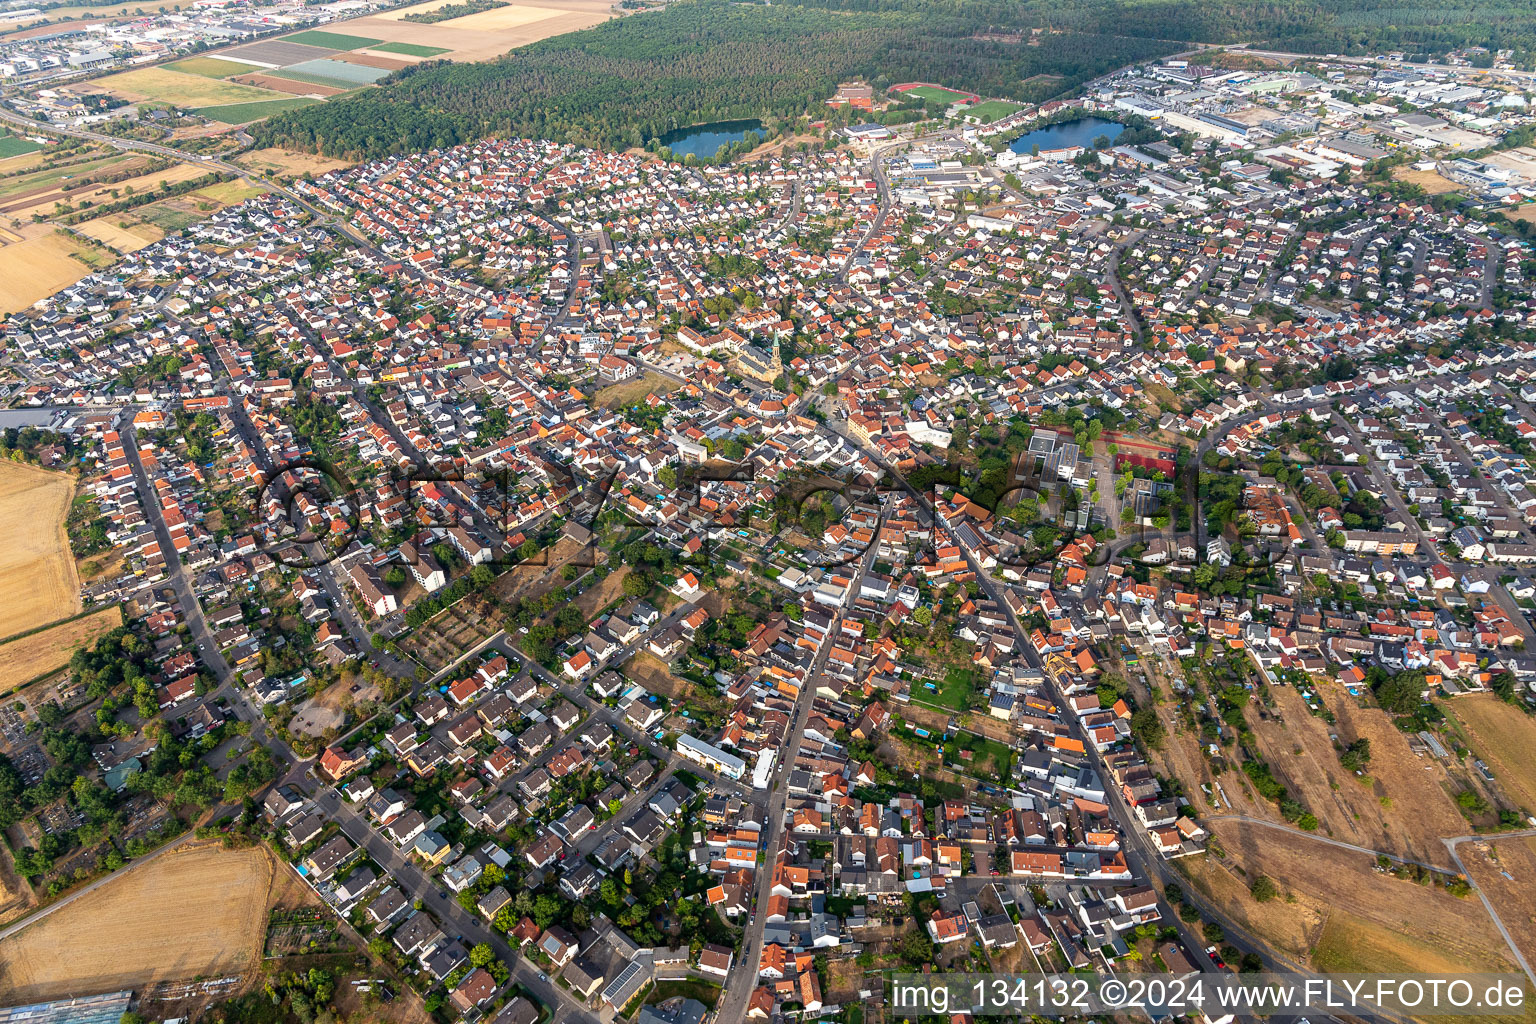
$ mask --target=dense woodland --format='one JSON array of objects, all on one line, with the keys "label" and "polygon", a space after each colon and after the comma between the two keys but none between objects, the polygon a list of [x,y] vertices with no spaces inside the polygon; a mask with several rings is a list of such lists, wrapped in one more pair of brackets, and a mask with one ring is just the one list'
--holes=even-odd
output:
[{"label": "dense woodland", "polygon": [[1184,50],[1190,41],[1268,45],[1321,53],[1392,50],[1432,54],[1471,44],[1536,51],[1536,8],[1524,0],[1453,0],[1434,6],[1412,7],[1375,0],[1088,0],[1063,5],[1050,0],[808,0],[770,6],[721,0],[683,0],[666,9],[537,42],[490,63],[425,62],[393,73],[378,89],[274,116],[257,131],[260,145],[280,144],[351,158],[408,153],[494,135],[540,137],[607,148],[644,146],[673,129],[703,122],[755,117],[791,118],[818,108],[840,80],[863,78],[879,86],[916,79],[1038,103],[1119,66]]}]

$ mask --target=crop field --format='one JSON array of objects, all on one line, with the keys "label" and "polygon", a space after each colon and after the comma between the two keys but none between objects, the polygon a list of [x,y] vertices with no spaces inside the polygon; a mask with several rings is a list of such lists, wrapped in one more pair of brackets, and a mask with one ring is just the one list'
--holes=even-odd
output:
[{"label": "crop field", "polygon": [[182,182],[207,175],[210,169],[193,163],[181,163],[161,170],[91,188],[77,188],[66,195],[61,191],[50,191],[31,197],[28,205],[9,204],[6,212],[19,217],[41,214],[46,216],[54,212],[54,204],[62,200],[78,208],[85,200],[98,205],[115,201],[114,191],[120,195],[143,194],[155,191],[161,184]]},{"label": "crop field", "polygon": [[272,73],[261,72],[239,76],[233,80],[241,83],[290,95],[328,98],[349,91],[350,87],[320,85],[277,76]]},{"label": "crop field", "polygon": [[223,58],[249,63],[252,67],[273,69],[286,65],[330,56],[337,51],[332,48],[306,45],[286,39],[261,41],[237,47],[222,53]]},{"label": "crop field", "polygon": [[94,87],[133,101],[158,101],[184,108],[192,108],[224,104],[249,103],[276,98],[270,92],[197,74],[188,74],[163,68],[142,68],[106,77],[91,83]]},{"label": "crop field", "polygon": [[[86,252],[82,245],[56,233],[50,225],[27,225],[20,229],[22,240],[0,246],[0,313],[17,312],[75,282],[90,273],[92,269],[71,254]],[[5,491],[10,485],[0,476],[0,532],[13,529],[32,535],[35,528],[25,519],[34,513],[33,507],[25,503],[12,505]],[[0,595],[15,587],[22,607],[29,609],[36,599],[52,608],[60,605],[51,598],[34,599],[32,580],[13,575],[5,567],[7,556],[0,554],[0,572],[7,573],[0,585]],[[36,625],[70,614],[69,609],[38,616],[29,611],[22,615]],[[0,615],[0,631],[8,635],[28,626],[6,625],[9,615]],[[4,517],[6,508],[20,519]],[[8,473],[12,464],[5,464]]]},{"label": "crop field", "polygon": [[[130,165],[141,167],[149,165],[147,158],[114,155],[94,158],[47,168],[26,171],[21,166],[14,169],[23,171],[0,181],[0,200],[6,201],[0,212],[10,212],[15,206],[10,200],[27,199],[45,190],[73,187],[78,180],[89,181],[93,172],[110,170],[114,172],[125,169]],[[26,158],[20,158],[19,163],[27,162]]]},{"label": "crop field", "polygon": [[74,493],[74,480],[70,476],[6,461],[0,463],[0,589],[0,634],[6,637],[68,616],[79,611],[78,582],[63,523]]},{"label": "crop field", "polygon": [[7,693],[16,687],[42,675],[64,667],[75,650],[88,645],[120,624],[122,620],[120,612],[114,607],[0,644],[0,694]]},{"label": "crop field", "polygon": [[229,104],[199,108],[194,113],[227,124],[235,125],[244,124],[263,119],[277,113],[309,105],[321,101],[300,95],[283,98],[258,102]]},{"label": "crop field", "polygon": [[8,158],[27,154],[43,149],[42,144],[13,135],[6,131],[0,130],[0,158]]},{"label": "crop field", "polygon": [[389,73],[387,69],[329,59],[320,59],[286,67],[272,73],[276,77],[288,78],[298,81],[342,88],[348,88],[371,84]]},{"label": "crop field", "polygon": [[988,100],[965,109],[966,116],[974,117],[986,125],[1008,116],[1022,109],[1021,105],[1002,100]]},{"label": "crop field", "polygon": [[374,51],[420,57],[430,57],[449,52],[448,48],[401,42],[385,42],[368,48]]},{"label": "crop field", "polygon": [[250,65],[238,62],[211,57],[196,56],[165,65],[169,69],[184,73],[219,79],[226,79],[250,70]]},{"label": "crop field", "polygon": [[71,993],[139,989],[161,982],[236,974],[259,968],[270,908],[276,901],[288,906],[304,899],[305,892],[264,846],[229,852],[219,847],[188,846],[165,853],[147,864],[113,875],[107,883],[0,943],[0,998],[9,1003],[25,1003],[63,997]]},{"label": "crop field", "polygon": [[352,50],[372,46],[383,40],[321,30],[309,30],[281,38],[286,41],[336,50]]},{"label": "crop field", "polygon": [[1536,748],[1536,721],[1518,709],[1502,703],[1491,695],[1471,694],[1445,702],[1441,706],[1463,728],[1473,752],[1487,763],[1495,778],[1495,782],[1511,800],[1525,809],[1527,813],[1536,813],[1536,761],[1531,754]]}]

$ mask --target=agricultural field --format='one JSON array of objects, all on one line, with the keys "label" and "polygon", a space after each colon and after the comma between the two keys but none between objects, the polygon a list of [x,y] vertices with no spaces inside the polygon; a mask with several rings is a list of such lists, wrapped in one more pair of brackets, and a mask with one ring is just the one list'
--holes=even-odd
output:
[{"label": "agricultural field", "polygon": [[969,107],[965,111],[966,116],[972,117],[984,124],[990,124],[1023,109],[1021,105],[1003,100],[987,100]]},{"label": "agricultural field", "polygon": [[270,190],[266,187],[241,178],[217,183],[198,190],[191,195],[207,198],[224,206],[235,205],[248,199],[265,194]]},{"label": "agricultural field", "polygon": [[[403,21],[404,15],[435,10],[451,0],[430,1],[361,18],[335,26],[368,37],[375,37],[383,42],[360,51],[417,57],[439,56],[454,61],[476,61],[492,59],[527,43],[597,25],[611,17],[609,0],[540,0],[536,3],[518,3],[433,24],[420,24]],[[390,44],[404,44],[410,49],[386,48]],[[418,48],[435,50],[430,54],[418,52]]]},{"label": "agricultural field", "polygon": [[227,104],[247,104],[280,98],[271,92],[198,74],[190,74],[163,68],[141,68],[92,81],[88,85],[94,91],[105,91],[131,101],[156,101],[182,108],[194,108]]},{"label": "agricultural field", "polygon": [[447,48],[402,42],[388,42],[378,44],[369,48],[374,51],[420,57],[430,57],[449,52]]},{"label": "agricultural field", "polygon": [[1536,761],[1531,756],[1536,747],[1536,721],[1518,709],[1505,704],[1488,694],[1470,694],[1443,703],[1442,707],[1462,729],[1473,753],[1487,763],[1495,778],[1495,785],[1501,788],[1511,801],[1525,809],[1527,813],[1536,813]]},{"label": "agricultural field", "polygon": [[193,113],[225,124],[238,125],[251,123],[284,111],[309,105],[321,101],[313,98],[302,96],[289,97],[258,102],[228,104],[198,108]]},{"label": "agricultural field", "polygon": [[[57,233],[50,224],[29,224],[0,235],[6,244],[0,246],[0,313],[17,312],[75,282],[92,272],[92,267],[76,256],[99,259],[98,255],[89,251],[85,245]],[[70,613],[67,609],[32,623],[46,622]],[[24,606],[30,607],[30,580],[21,599]],[[4,625],[5,616],[0,616],[0,630],[10,633],[26,627],[8,628]],[[7,528],[17,526],[27,528],[19,519],[4,520]],[[6,507],[7,499],[0,495],[0,511]],[[22,578],[11,576],[10,580],[21,582]],[[0,490],[6,486],[0,477]],[[0,582],[0,593],[7,588]],[[0,555],[0,567],[6,559]]]},{"label": "agricultural field", "polygon": [[5,130],[0,130],[0,158],[8,158],[35,152],[42,149],[43,145],[25,138],[16,136]]},{"label": "agricultural field", "polygon": [[110,878],[104,885],[0,942],[0,1001],[23,1003],[63,997],[72,993],[146,987],[162,981],[222,976],[254,970],[260,966],[270,907],[276,904],[291,905],[304,897],[304,890],[265,846],[229,851],[214,846],[192,845],[173,849],[138,867],[131,867]]},{"label": "agricultural field", "polygon": [[285,78],[295,81],[341,89],[349,89],[372,84],[389,73],[390,69],[375,67],[365,64],[323,58],[285,67],[272,73],[274,77]]},{"label": "agricultural field", "polygon": [[92,187],[87,184],[73,185],[72,191],[64,192],[72,186],[67,182],[61,182],[60,187],[16,199],[7,205],[5,212],[13,217],[26,218],[36,214],[46,217],[54,213],[56,205],[61,202],[76,209],[85,209],[92,205],[105,205],[133,195],[151,193],[164,184],[173,184],[201,177],[211,173],[207,167],[191,163],[181,163],[157,171]]},{"label": "agricultural field", "polygon": [[65,521],[74,492],[75,480],[67,475],[7,461],[0,463],[0,610],[0,635],[9,636],[72,615],[80,610],[77,576],[65,529]]},{"label": "agricultural field", "polygon": [[286,41],[336,50],[350,50],[368,47],[378,43],[383,40],[321,30],[309,30],[283,37]]},{"label": "agricultural field", "polygon": [[14,639],[0,644],[0,694],[6,693],[35,678],[64,667],[73,653],[121,624],[123,616],[115,606],[87,616]]}]

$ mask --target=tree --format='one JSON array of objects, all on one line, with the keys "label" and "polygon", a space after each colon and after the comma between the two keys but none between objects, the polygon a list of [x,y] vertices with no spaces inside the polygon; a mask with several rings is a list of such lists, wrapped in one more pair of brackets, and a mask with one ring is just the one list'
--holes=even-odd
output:
[{"label": "tree", "polygon": [[1250,886],[1250,893],[1257,902],[1267,902],[1273,899],[1279,894],[1277,885],[1267,876],[1261,874],[1254,879]]},{"label": "tree", "polygon": [[497,959],[495,951],[488,943],[477,943],[470,951],[470,963],[476,967],[485,967]]}]

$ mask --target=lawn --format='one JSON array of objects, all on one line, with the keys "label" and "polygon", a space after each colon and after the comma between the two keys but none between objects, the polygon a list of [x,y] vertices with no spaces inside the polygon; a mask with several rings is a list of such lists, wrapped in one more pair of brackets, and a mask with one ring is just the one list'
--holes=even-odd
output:
[{"label": "lawn", "polygon": [[947,708],[958,712],[966,710],[969,705],[969,698],[978,685],[975,671],[967,668],[951,667],[946,672],[935,693],[922,685],[914,691],[914,695],[922,702]]},{"label": "lawn", "polygon": [[436,47],[413,43],[391,41],[370,47],[370,49],[382,52],[394,53],[413,56],[428,57],[451,51],[447,48]]},{"label": "lawn", "polygon": [[338,50],[350,50],[376,46],[382,40],[319,30],[310,30],[283,37],[285,41]]},{"label": "lawn", "polygon": [[[993,772],[1003,780],[1009,779],[1013,755],[1012,751],[1005,743],[967,732],[956,732],[945,745],[945,762],[973,775]],[[971,756],[967,758],[961,756],[961,751],[969,751]]]},{"label": "lawn", "polygon": [[0,159],[13,157],[37,151],[43,148],[42,144],[12,135],[7,132],[0,131]]},{"label": "lawn", "polygon": [[720,987],[712,983],[699,979],[658,980],[646,1000],[646,1004],[657,1004],[667,999],[680,996],[695,999],[710,1008],[714,1007],[721,993]]},{"label": "lawn", "polygon": [[967,116],[973,117],[985,124],[989,124],[1008,116],[1023,108],[1018,104],[1002,100],[988,100],[967,108],[965,112]]},{"label": "lawn", "polygon": [[217,79],[225,79],[239,74],[248,73],[258,70],[251,65],[212,57],[197,56],[189,58],[166,65],[171,70]]},{"label": "lawn", "polygon": [[244,104],[273,99],[278,93],[195,74],[188,74],[162,67],[138,69],[100,79],[96,84],[102,89],[131,100],[153,100],[188,108],[228,104]]},{"label": "lawn", "polygon": [[966,99],[969,94],[941,87],[931,86],[918,86],[913,88],[901,91],[899,95],[903,97],[913,96],[928,100],[933,100],[943,102],[953,102]]},{"label": "lawn", "polygon": [[199,108],[192,112],[222,123],[234,125],[244,124],[263,119],[277,113],[313,104],[322,101],[309,97],[290,97],[290,98],[267,101],[229,104]]}]

